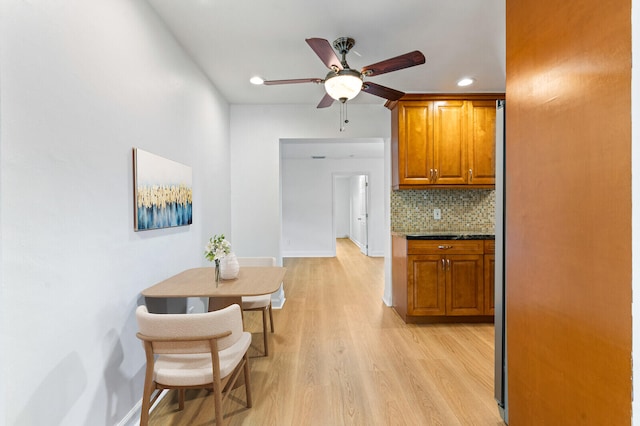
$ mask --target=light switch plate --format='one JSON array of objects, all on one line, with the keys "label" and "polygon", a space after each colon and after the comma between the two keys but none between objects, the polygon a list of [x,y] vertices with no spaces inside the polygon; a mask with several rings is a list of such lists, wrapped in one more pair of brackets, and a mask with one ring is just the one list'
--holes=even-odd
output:
[{"label": "light switch plate", "polygon": [[433,218],[436,220],[441,220],[441,209],[437,208],[436,207],[433,211]]}]

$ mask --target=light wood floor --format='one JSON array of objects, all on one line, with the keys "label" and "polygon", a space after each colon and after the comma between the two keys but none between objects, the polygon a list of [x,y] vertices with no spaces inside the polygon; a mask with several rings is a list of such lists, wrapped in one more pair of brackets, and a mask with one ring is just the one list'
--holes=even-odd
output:
[{"label": "light wood floor", "polygon": [[[283,261],[288,271],[284,282],[286,302],[282,310],[274,310],[275,334],[270,334],[270,356],[262,357],[261,313],[245,314],[245,327],[253,333],[253,343],[250,352],[251,377],[254,406],[248,410],[244,404],[244,387],[236,389],[224,405],[225,422],[230,425],[444,425],[503,425],[493,395],[493,324],[407,325],[382,300],[384,284],[383,259],[365,257],[350,240],[339,239],[337,246],[338,258],[290,258]],[[205,391],[188,392],[184,411],[177,411],[177,400],[172,393],[162,400],[151,416],[151,425],[213,425],[213,398]]]}]

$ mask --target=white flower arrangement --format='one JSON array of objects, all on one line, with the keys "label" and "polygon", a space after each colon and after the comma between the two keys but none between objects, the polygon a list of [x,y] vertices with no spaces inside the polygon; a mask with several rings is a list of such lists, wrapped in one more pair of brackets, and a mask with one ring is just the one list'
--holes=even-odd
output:
[{"label": "white flower arrangement", "polygon": [[223,233],[220,235],[214,235],[214,237],[210,238],[209,241],[205,247],[205,255],[206,259],[210,261],[215,261],[217,265],[220,259],[224,257],[225,255],[230,253],[231,249],[231,245],[228,240],[227,241]]}]

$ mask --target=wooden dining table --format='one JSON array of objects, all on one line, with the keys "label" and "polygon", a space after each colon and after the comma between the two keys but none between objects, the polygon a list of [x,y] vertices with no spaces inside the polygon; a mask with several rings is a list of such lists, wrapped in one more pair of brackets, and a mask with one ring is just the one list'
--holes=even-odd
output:
[{"label": "wooden dining table", "polygon": [[286,268],[277,266],[253,267],[241,267],[236,278],[227,280],[220,279],[218,285],[215,283],[215,267],[204,267],[188,269],[179,273],[143,290],[141,294],[146,298],[148,304],[153,303],[153,299],[162,299],[200,297],[209,297],[209,311],[217,310],[235,303],[241,304],[241,296],[255,296],[275,293],[280,287],[286,273]]}]

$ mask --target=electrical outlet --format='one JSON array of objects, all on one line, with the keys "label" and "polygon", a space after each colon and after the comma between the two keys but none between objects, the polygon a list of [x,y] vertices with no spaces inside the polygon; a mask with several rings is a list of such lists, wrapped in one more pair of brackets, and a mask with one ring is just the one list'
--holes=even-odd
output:
[{"label": "electrical outlet", "polygon": [[433,211],[433,218],[436,220],[441,220],[441,209],[437,208],[436,207]]}]

